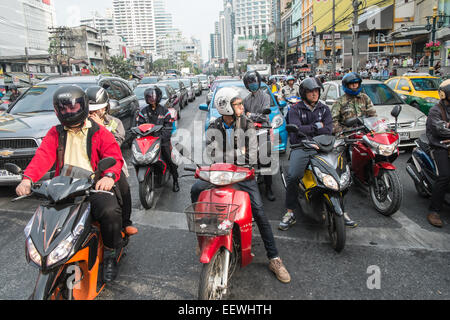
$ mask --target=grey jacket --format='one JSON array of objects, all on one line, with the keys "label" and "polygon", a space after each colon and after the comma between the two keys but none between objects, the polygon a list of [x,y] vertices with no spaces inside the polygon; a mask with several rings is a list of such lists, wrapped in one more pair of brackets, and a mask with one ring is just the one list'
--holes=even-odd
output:
[{"label": "grey jacket", "polygon": [[[426,128],[426,134],[429,140],[430,144],[433,148],[443,148],[448,149],[441,141],[450,139],[450,129],[447,128],[447,124],[450,119],[450,107],[446,107],[442,101],[431,108],[427,119]],[[441,107],[443,108],[445,114],[442,114]]]}]

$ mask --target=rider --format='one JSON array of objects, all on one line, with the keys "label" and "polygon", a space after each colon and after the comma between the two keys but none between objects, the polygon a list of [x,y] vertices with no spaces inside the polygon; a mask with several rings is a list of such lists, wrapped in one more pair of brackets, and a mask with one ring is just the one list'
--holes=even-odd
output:
[{"label": "rider", "polygon": [[20,93],[18,91],[17,87],[14,85],[10,86],[9,88],[11,92],[10,98],[9,99],[10,103],[12,103],[17,100],[17,99],[20,95]]},{"label": "rider", "polygon": [[[105,127],[113,134],[120,147],[125,140],[125,130],[121,120],[112,116],[109,114],[110,108],[110,103],[109,96],[105,89],[99,86],[95,86],[87,89],[86,91],[89,101],[89,118],[98,124]],[[127,234],[130,236],[134,235],[138,233],[138,229],[132,225],[130,218],[132,210],[132,202],[130,188],[127,179],[129,175],[126,163],[124,160],[121,177],[117,185],[121,195],[122,205],[122,226]]]},{"label": "rider", "polygon": [[[31,194],[31,184],[38,181],[56,164],[55,175],[68,176],[76,178],[85,178],[90,176],[97,170],[100,159],[111,157],[117,161],[114,166],[102,173],[102,177],[96,184],[95,189],[101,191],[111,191],[120,178],[122,166],[124,162],[120,148],[112,134],[105,128],[88,119],[89,111],[89,104],[87,95],[78,85],[62,86],[54,93],[53,100],[54,109],[61,125],[52,127],[43,140],[35,155],[25,171],[23,180],[16,189],[17,195],[22,196]],[[104,193],[97,193],[90,196],[89,200],[92,207],[91,211],[94,219],[99,221],[104,245],[104,256],[103,277],[105,282],[111,282],[116,278],[118,270],[116,258],[122,246],[121,231],[122,227],[121,208],[115,195]]]},{"label": "rider", "polygon": [[282,91],[283,99],[286,100],[287,98],[294,97],[298,97],[299,95],[299,86],[295,84],[295,78],[292,76],[288,76],[286,80],[287,81],[287,85],[284,87],[283,87],[281,93]]},{"label": "rider", "polygon": [[[332,122],[331,113],[328,107],[319,101],[321,87],[314,78],[306,78],[300,85],[299,91],[302,101],[291,107],[289,114],[290,123],[298,126],[300,132],[304,134],[310,139],[316,136],[323,135],[332,135]],[[292,151],[289,163],[289,172],[287,184],[286,205],[287,211],[279,225],[279,229],[283,231],[287,230],[296,223],[294,211],[298,205],[299,182],[303,177],[307,167],[310,161],[310,157],[317,153],[315,150],[305,150],[300,148]],[[299,144],[304,138],[297,134],[290,134],[290,142],[292,145]]]},{"label": "rider", "polygon": [[333,133],[336,135],[348,129],[342,124],[348,119],[359,117],[376,117],[377,113],[369,96],[362,92],[362,79],[359,74],[352,72],[345,75],[342,81],[342,86],[345,93],[335,103],[332,107],[333,129]]},{"label": "rider", "polygon": [[173,179],[173,192],[179,192],[180,190],[178,179],[178,166],[172,161],[171,152],[171,131],[173,124],[171,121],[171,115],[167,108],[163,107],[160,103],[162,96],[162,90],[156,86],[155,87],[151,87],[145,90],[144,94],[145,100],[148,105],[141,110],[138,119],[138,124],[140,125],[148,123],[149,124],[160,125],[164,126],[164,130],[161,131],[161,138],[162,142],[161,147],[161,154],[163,159],[167,164]]},{"label": "rider", "polygon": [[433,155],[436,162],[439,173],[434,185],[429,210],[428,220],[433,226],[442,227],[443,225],[439,214],[442,210],[444,200],[446,191],[450,182],[450,169],[449,148],[446,146],[450,141],[450,78],[441,84],[439,88],[439,92],[440,102],[430,109],[426,125],[426,133],[433,151]]},{"label": "rider", "polygon": [[[261,89],[261,78],[260,74],[256,71],[250,71],[245,74],[243,81],[246,87],[251,93],[244,99],[244,105],[245,113],[247,117],[254,121],[258,119],[265,118],[267,124],[270,122],[268,116],[262,116],[264,109],[270,109],[271,101],[270,95],[265,92]],[[272,188],[272,180],[273,180],[271,175],[264,175],[264,181],[266,188],[266,196],[269,201],[275,201],[276,199],[273,193]]]},{"label": "rider", "polygon": [[[279,92],[280,87],[277,83],[277,78],[274,76],[270,76],[269,79],[269,84],[268,84],[271,91],[273,93]],[[258,72],[256,71],[255,71],[256,73]],[[245,75],[244,78],[245,80]]]},{"label": "rider", "polygon": [[[222,116],[211,123],[208,129],[206,142],[207,148],[207,153],[214,162],[222,163],[223,162],[228,163],[232,162],[238,165],[244,164],[240,161],[244,155],[247,163],[253,164],[257,161],[256,132],[252,121],[245,117],[244,112],[243,101],[238,97],[239,92],[233,88],[223,88],[218,92],[218,96],[215,99],[215,105],[218,111]],[[258,186],[255,179],[237,183],[238,187],[249,194],[254,218],[258,226],[269,260],[269,268],[276,276],[278,280],[284,283],[289,283],[291,279],[289,274],[279,256],[274,237],[268,220],[264,213],[263,203],[261,197]],[[192,186],[191,193],[191,197],[192,203],[197,202],[201,192],[211,187],[210,183],[199,180]],[[234,144],[232,141],[238,141]]]}]

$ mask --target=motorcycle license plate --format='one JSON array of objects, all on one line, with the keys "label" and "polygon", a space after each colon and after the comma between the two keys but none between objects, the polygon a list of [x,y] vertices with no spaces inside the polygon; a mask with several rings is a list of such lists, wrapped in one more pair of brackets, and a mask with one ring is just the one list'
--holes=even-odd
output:
[{"label": "motorcycle license plate", "polygon": [[401,132],[399,133],[400,139],[401,141],[408,140],[410,140],[410,134],[407,132]]}]

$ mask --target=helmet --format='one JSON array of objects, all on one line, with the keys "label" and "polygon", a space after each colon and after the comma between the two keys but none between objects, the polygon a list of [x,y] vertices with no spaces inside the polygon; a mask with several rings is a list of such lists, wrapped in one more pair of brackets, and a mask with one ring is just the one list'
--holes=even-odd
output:
[{"label": "helmet", "polygon": [[441,100],[442,100],[446,99],[450,101],[450,79],[448,79],[441,83],[441,84],[439,88],[439,96]]},{"label": "helmet", "polygon": [[149,88],[145,90],[144,95],[145,100],[148,105],[155,104],[153,103],[159,104],[162,98],[162,92],[160,88],[156,86],[154,87],[149,87]]},{"label": "helmet", "polygon": [[300,96],[302,99],[303,100],[307,100],[306,95],[306,94],[308,91],[312,91],[318,89],[320,95],[321,89],[322,91],[322,86],[318,84],[318,83],[315,78],[314,78],[309,77],[302,81],[302,82],[300,85],[299,90]]},{"label": "helmet", "polygon": [[89,105],[88,98],[84,90],[80,87],[76,85],[69,86],[64,86],[56,90],[53,96],[53,104],[55,112],[59,120],[62,125],[72,127],[78,125],[83,124],[88,117],[89,113]]},{"label": "helmet", "polygon": [[89,102],[89,111],[91,112],[103,109],[104,108],[108,108],[107,113],[109,112],[109,96],[105,89],[99,86],[95,86],[87,89],[86,92]]},{"label": "helmet", "polygon": [[295,78],[292,76],[288,76],[286,79],[287,82],[291,81],[295,81]]},{"label": "helmet", "polygon": [[[356,72],[351,72],[344,76],[342,82],[343,88],[345,93],[356,96],[357,95],[360,93],[361,93],[362,89],[361,82],[362,84],[362,79],[359,74],[355,73]],[[355,91],[350,89],[348,86],[351,83],[358,83],[360,84],[358,90]]]},{"label": "helmet", "polygon": [[245,74],[243,81],[245,85],[245,86],[249,91],[254,92],[258,91],[261,85],[261,78],[260,74],[256,71],[250,71]]},{"label": "helmet", "polygon": [[235,98],[239,96],[239,92],[235,89],[230,87],[226,87],[221,89],[216,93],[214,105],[218,112],[223,116],[230,116],[234,115],[234,110],[232,104],[231,106],[231,101]]}]

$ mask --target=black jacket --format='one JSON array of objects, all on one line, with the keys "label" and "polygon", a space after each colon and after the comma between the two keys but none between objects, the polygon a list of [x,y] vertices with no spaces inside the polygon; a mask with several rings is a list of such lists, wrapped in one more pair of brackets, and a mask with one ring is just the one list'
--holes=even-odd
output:
[{"label": "black jacket", "polygon": [[443,148],[447,149],[447,147],[439,142],[450,139],[450,130],[446,126],[450,119],[450,107],[445,107],[444,103],[441,101],[437,104],[431,108],[427,119],[426,128],[426,134],[429,140],[430,144],[433,148]]},{"label": "black jacket", "polygon": [[[253,165],[257,164],[258,152],[258,142],[255,128],[253,122],[244,116],[242,116],[236,120],[232,127],[231,136],[230,136],[233,147],[230,147],[230,143],[228,139],[227,129],[222,117],[217,119],[211,123],[207,131],[206,138],[206,146],[207,154],[213,163],[231,163],[239,165],[249,164]],[[241,152],[245,146],[245,153]]]},{"label": "black jacket", "polygon": [[147,124],[161,125],[165,127],[165,129],[159,132],[159,136],[162,141],[162,146],[170,145],[171,131],[173,127],[173,123],[171,121],[172,117],[168,109],[160,105],[158,105],[154,111],[150,106],[144,107],[141,111],[138,118],[138,125]]}]

